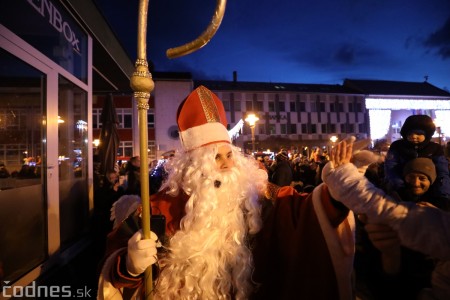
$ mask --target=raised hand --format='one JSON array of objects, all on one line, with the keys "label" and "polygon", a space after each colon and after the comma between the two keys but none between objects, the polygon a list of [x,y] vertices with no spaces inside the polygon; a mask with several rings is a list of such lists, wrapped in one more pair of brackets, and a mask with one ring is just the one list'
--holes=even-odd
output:
[{"label": "raised hand", "polygon": [[335,148],[332,149],[331,153],[330,160],[335,168],[339,167],[339,166],[344,164],[349,163],[352,155],[353,143],[354,139],[349,139],[351,140],[344,140],[337,144]]}]

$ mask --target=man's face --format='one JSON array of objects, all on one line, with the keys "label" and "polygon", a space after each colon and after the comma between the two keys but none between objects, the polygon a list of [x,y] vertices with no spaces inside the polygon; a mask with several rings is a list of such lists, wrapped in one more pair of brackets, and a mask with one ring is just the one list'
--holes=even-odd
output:
[{"label": "man's face", "polygon": [[407,140],[412,143],[418,144],[423,142],[425,140],[425,136],[424,134],[412,133],[407,136]]},{"label": "man's face", "polygon": [[405,176],[405,181],[408,186],[409,190],[415,195],[419,196],[425,193],[429,188],[431,184],[431,183],[427,176],[421,173],[410,173]]},{"label": "man's face", "polygon": [[233,167],[234,165],[234,158],[233,158],[231,146],[227,144],[223,144],[225,145],[220,146],[218,150],[218,152],[215,158],[216,165],[220,172],[221,171],[227,171]]}]

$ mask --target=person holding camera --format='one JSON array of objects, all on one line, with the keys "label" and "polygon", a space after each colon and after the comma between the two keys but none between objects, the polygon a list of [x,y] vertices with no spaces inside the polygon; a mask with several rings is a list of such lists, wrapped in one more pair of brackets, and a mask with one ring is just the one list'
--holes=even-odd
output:
[{"label": "person holding camera", "polygon": [[119,173],[113,170],[107,172],[105,178],[103,185],[97,193],[98,197],[96,197],[95,210],[98,220],[103,228],[103,231],[109,232],[112,228],[112,223],[110,220],[110,211],[113,205],[119,198],[125,194],[125,189],[121,184],[119,178]]}]

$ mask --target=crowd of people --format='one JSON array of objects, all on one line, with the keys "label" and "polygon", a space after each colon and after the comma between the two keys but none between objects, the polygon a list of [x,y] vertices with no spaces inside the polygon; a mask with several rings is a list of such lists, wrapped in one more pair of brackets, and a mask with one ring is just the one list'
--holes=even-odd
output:
[{"label": "crowd of people", "polygon": [[[97,168],[95,184],[94,207],[94,212],[93,223],[95,239],[97,244],[96,249],[103,254],[105,248],[107,235],[113,228],[114,221],[111,217],[111,212],[116,202],[124,196],[125,199],[135,199],[141,195],[140,171],[141,169],[139,156],[133,156],[128,161],[118,163],[114,169],[108,171],[103,175],[99,173]],[[164,166],[167,161],[174,155],[172,154],[162,157],[157,161],[152,161],[149,168],[149,188],[150,194],[154,194],[158,191],[167,175]]]},{"label": "crowd of people", "polygon": [[41,162],[38,156],[38,162],[36,162],[30,158],[24,159],[24,163],[21,166],[19,170],[15,170],[11,171],[8,169],[4,162],[0,162],[0,179],[2,178],[31,179],[40,177],[41,167]]},{"label": "crowd of people", "polygon": [[371,151],[367,141],[356,141],[353,136],[340,142],[328,153],[319,148],[308,157],[302,154],[291,154],[283,148],[276,155],[274,161],[264,157],[259,161],[241,152],[232,144],[228,135],[226,115],[221,100],[205,87],[201,86],[192,92],[180,105],[177,115],[181,146],[161,168],[153,168],[151,174],[158,174],[158,180],[151,190],[151,209],[164,217],[164,229],[146,240],[138,226],[131,230],[130,224],[138,224],[141,216],[138,157],[127,163],[125,184],[118,185],[118,174],[110,174],[108,183],[97,195],[108,197],[102,210],[108,212],[108,236],[99,278],[98,299],[137,299],[144,296],[145,287],[143,272],[152,267],[154,276],[151,293],[154,299],[424,299],[434,300],[450,299],[450,185],[448,160],[431,139],[435,129],[428,116],[416,115],[409,117],[402,128],[402,140],[392,145],[385,157]]},{"label": "crowd of people", "polygon": [[271,183],[280,186],[293,186],[299,193],[304,192],[309,193],[318,185],[322,182],[321,173],[323,167],[329,160],[328,152],[316,146],[310,156],[298,152],[292,153],[283,148],[276,154],[274,161],[270,160],[269,156],[264,156],[258,159],[263,163],[268,173],[268,178]]}]

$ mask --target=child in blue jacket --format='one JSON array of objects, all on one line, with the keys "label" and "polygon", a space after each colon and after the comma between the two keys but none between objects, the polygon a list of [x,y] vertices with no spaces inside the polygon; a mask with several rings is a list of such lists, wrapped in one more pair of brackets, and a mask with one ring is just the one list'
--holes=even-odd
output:
[{"label": "child in blue jacket", "polygon": [[444,154],[443,147],[437,143],[430,141],[436,129],[435,125],[430,117],[426,115],[411,115],[406,119],[404,124],[401,129],[401,134],[402,138],[392,143],[387,153],[384,165],[386,188],[390,191],[394,191],[401,187],[404,187],[405,184],[402,178],[402,172],[403,168],[408,161],[418,157],[426,157],[432,159],[436,167],[437,177],[431,188],[432,195],[439,199],[441,208],[445,210],[450,210],[450,187],[449,164]]}]

